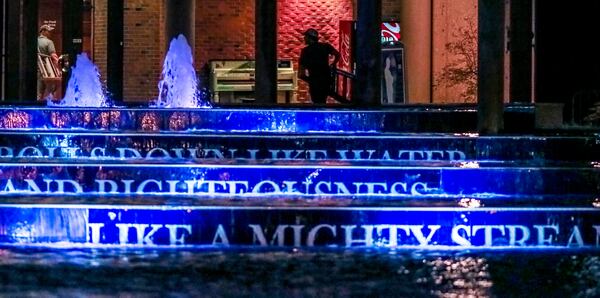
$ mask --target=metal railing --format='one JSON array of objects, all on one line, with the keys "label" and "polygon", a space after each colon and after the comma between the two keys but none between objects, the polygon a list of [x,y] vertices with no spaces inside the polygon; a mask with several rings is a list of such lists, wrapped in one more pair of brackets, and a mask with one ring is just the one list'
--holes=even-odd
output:
[{"label": "metal railing", "polygon": [[349,99],[351,98],[351,90],[352,82],[356,79],[356,75],[354,74],[340,69],[334,68],[332,72],[334,79],[334,91],[338,94],[342,95],[344,98]]}]

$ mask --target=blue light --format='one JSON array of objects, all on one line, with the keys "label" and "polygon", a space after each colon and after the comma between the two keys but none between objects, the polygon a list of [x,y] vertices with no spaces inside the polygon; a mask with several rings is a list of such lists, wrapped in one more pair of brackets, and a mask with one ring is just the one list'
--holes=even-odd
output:
[{"label": "blue light", "polygon": [[199,107],[210,108],[210,104],[201,98],[196,77],[196,72],[193,63],[193,58],[192,51],[185,37],[181,34],[171,41],[168,51],[164,60],[161,80],[158,85],[159,89],[159,96],[154,105],[161,108],[195,108]]},{"label": "blue light", "polygon": [[[415,110],[398,108],[386,110],[308,109],[201,109],[185,104],[183,108],[48,107],[44,108],[0,107],[0,244],[66,247],[234,247],[238,246],[271,247],[303,247],[445,249],[599,249],[598,201],[599,161],[576,157],[574,163],[564,163],[565,152],[555,150],[554,143],[563,142],[592,157],[597,150],[587,137],[565,137],[511,136],[485,137],[466,131],[461,133],[407,134],[406,114],[447,113],[443,108]],[[178,99],[165,97],[160,107],[179,107]],[[167,78],[160,85],[168,91],[178,91]],[[475,113],[472,109],[458,109],[452,114]]]},{"label": "blue light", "polygon": [[100,75],[96,66],[88,57],[86,53],[82,53],[77,55],[76,63],[71,72],[64,98],[56,103],[51,100],[47,102],[49,106],[82,107],[105,107],[112,106],[111,100],[107,98],[106,93],[100,81]]},{"label": "blue light", "polygon": [[[55,205],[41,204],[23,205],[0,205],[0,242],[22,245],[58,245],[62,247],[118,246],[131,247],[218,247],[223,248],[240,246],[303,247],[363,247],[426,249],[546,249],[550,248],[571,249],[599,249],[600,225],[597,221],[597,208],[482,208],[466,210],[462,208],[407,208],[351,207],[195,206],[93,205]],[[276,218],[276,225],[266,229]]]},{"label": "blue light", "polygon": [[287,133],[320,133],[324,132],[341,134],[347,132],[379,133],[388,131],[393,132],[393,123],[386,124],[386,119],[395,115],[395,111],[321,110],[253,110],[209,109],[173,109],[135,108],[74,108],[58,107],[38,108],[16,107],[0,107],[0,123],[6,123],[0,128],[10,131],[26,132],[31,131],[51,131],[86,130],[81,132],[115,131],[128,132],[161,132],[188,131],[196,133],[216,132],[233,133],[246,133],[269,132],[282,134]]}]

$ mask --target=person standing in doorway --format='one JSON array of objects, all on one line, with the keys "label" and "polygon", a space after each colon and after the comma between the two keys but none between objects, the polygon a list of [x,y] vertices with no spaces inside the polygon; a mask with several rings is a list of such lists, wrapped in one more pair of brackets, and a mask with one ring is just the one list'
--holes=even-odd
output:
[{"label": "person standing in doorway", "polygon": [[[309,92],[312,102],[316,104],[325,104],[329,96],[341,103],[350,103],[350,101],[335,92],[333,86],[335,81],[332,74],[340,58],[340,54],[331,44],[318,41],[318,31],[314,29],[309,29],[304,32],[304,40],[307,46],[302,49],[299,61],[299,78],[307,82],[309,86]],[[330,62],[333,56],[332,62]]]},{"label": "person standing in doorway", "polygon": [[[54,90],[57,89],[55,85],[47,84],[42,80],[42,71],[39,67],[46,67],[47,71],[45,72],[52,72],[51,77],[55,77],[58,75],[53,73],[53,68],[54,70],[58,69],[59,56],[57,55],[54,43],[51,39],[51,35],[54,28],[48,25],[43,25],[39,27],[38,46],[38,55],[45,57],[50,57],[50,62],[54,65],[44,65],[44,63],[38,67],[38,79],[37,89],[38,100],[42,100],[49,95],[53,95]],[[43,62],[47,60],[42,59]]]},{"label": "person standing in doorway", "polygon": [[395,93],[397,81],[396,76],[397,70],[397,63],[395,58],[393,54],[391,54],[384,58],[384,66],[383,70],[384,76],[384,82],[383,86],[385,91],[382,103],[389,104],[393,104],[395,100]]}]

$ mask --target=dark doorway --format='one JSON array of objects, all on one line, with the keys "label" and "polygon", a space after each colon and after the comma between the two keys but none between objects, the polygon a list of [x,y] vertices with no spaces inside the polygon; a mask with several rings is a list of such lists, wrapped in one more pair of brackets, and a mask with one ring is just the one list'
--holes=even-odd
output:
[{"label": "dark doorway", "polygon": [[589,119],[593,106],[600,103],[600,44],[595,40],[600,34],[600,18],[596,17],[600,10],[600,2],[596,1],[576,0],[566,4],[562,2],[548,1],[537,1],[536,20],[536,52],[537,64],[536,97],[538,102],[555,102],[564,104],[564,120],[571,124],[590,124]]},{"label": "dark doorway", "polygon": [[536,23],[537,95],[537,100],[544,102],[561,102],[566,103],[572,99],[577,93],[593,89],[598,90],[600,83],[600,45],[595,39],[600,36],[600,19],[597,15],[600,11],[600,1],[576,0],[568,3],[551,1],[537,1]]},{"label": "dark doorway", "polygon": [[37,78],[37,44],[35,41],[38,33],[37,18],[37,13],[38,1],[14,1],[4,0],[2,3],[3,16],[2,21],[2,64],[1,99],[3,103],[11,103],[25,101],[35,101],[36,96]]}]

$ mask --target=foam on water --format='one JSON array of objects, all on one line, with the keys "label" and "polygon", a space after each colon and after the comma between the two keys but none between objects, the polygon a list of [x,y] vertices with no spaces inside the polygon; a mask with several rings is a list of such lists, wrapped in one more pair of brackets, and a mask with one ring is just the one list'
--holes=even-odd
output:
[{"label": "foam on water", "polygon": [[193,58],[192,51],[185,37],[181,34],[172,40],[163,64],[162,77],[158,85],[159,91],[159,95],[155,103],[156,107],[175,108],[185,108],[210,107],[207,102],[202,101],[198,87],[198,82],[193,64]]},{"label": "foam on water", "polygon": [[88,57],[86,53],[77,55],[77,61],[72,71],[67,87],[64,98],[58,102],[54,102],[48,99],[48,106],[82,107],[106,107],[111,106],[110,100],[106,97],[105,91],[100,81],[100,76],[97,67]]}]

